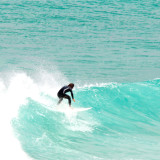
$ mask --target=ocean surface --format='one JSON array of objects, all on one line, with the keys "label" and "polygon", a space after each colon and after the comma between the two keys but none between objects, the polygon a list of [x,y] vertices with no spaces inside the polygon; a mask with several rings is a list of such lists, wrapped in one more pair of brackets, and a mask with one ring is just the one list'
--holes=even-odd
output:
[{"label": "ocean surface", "polygon": [[[160,0],[154,0],[86,0],[0,0],[0,124],[1,128],[0,135],[0,159],[5,160],[83,160],[160,160]],[[57,105],[57,92],[61,87],[71,82],[75,84],[73,91],[76,103],[72,102],[72,108],[85,108],[92,107],[89,111],[78,112],[69,109],[67,100],[64,100],[58,108]],[[59,112],[59,108],[63,108],[63,112]]]}]

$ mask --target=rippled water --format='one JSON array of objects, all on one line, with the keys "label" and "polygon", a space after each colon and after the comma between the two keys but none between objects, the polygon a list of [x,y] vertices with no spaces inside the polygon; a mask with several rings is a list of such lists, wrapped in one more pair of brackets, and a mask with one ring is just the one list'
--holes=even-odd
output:
[{"label": "rippled water", "polygon": [[[4,151],[0,159],[27,159],[31,158],[39,160],[71,159],[124,159],[130,159],[159,160],[159,109],[160,104],[159,99],[160,51],[160,0],[139,1],[137,0],[132,1],[116,0],[111,1],[97,0],[88,1],[80,0],[57,1],[53,0],[1,0],[0,5],[0,102],[1,109],[0,114],[0,122],[2,127],[0,148]],[[87,111],[74,114],[70,112],[61,113],[53,111],[58,100],[56,94],[60,87],[71,82],[75,83],[74,91],[76,102],[72,107],[92,107],[92,109]],[[63,101],[62,107],[67,107],[67,102]],[[28,156],[21,152],[21,148],[25,152]]]}]

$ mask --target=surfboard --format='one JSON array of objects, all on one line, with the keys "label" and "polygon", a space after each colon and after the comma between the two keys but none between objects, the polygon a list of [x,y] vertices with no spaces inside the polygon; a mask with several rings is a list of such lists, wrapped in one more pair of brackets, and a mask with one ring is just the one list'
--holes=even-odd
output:
[{"label": "surfboard", "polygon": [[55,110],[54,108],[54,111],[59,112],[79,112],[86,111],[92,108],[93,107],[83,108],[77,108],[63,107],[64,108],[59,107],[59,109],[57,106]]},{"label": "surfboard", "polygon": [[88,107],[90,108],[73,108],[72,110],[79,112],[88,110],[92,108],[93,107]]}]

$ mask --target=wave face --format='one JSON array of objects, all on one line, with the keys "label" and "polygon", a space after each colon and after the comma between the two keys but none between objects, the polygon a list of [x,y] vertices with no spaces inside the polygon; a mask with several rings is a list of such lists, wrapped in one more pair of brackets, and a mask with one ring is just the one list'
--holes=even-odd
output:
[{"label": "wave face", "polygon": [[[12,119],[12,125],[17,136],[25,152],[31,157],[38,160],[61,160],[59,159],[67,160],[84,159],[82,160],[105,159],[127,159],[142,159],[147,160],[156,159],[160,159],[160,155],[158,153],[160,146],[159,138],[160,134],[160,89],[159,91],[160,83],[160,79],[155,79],[157,80],[143,82],[131,83],[117,83],[99,84],[75,88],[74,92],[76,103],[72,104],[74,108],[83,107],[93,107],[90,110],[82,112],[65,112],[63,113],[54,111],[58,99],[43,91],[39,93],[39,98],[31,96],[27,97],[27,102],[20,107],[18,115],[16,118]],[[68,107],[67,101],[65,100],[61,103],[61,107]],[[56,96],[56,91],[54,91]]]}]

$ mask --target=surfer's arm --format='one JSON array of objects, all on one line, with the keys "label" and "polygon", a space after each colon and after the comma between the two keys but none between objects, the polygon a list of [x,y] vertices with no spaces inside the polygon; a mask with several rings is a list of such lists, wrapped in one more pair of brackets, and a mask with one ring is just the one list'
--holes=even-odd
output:
[{"label": "surfer's arm", "polygon": [[72,90],[70,90],[73,101],[75,102]]}]

